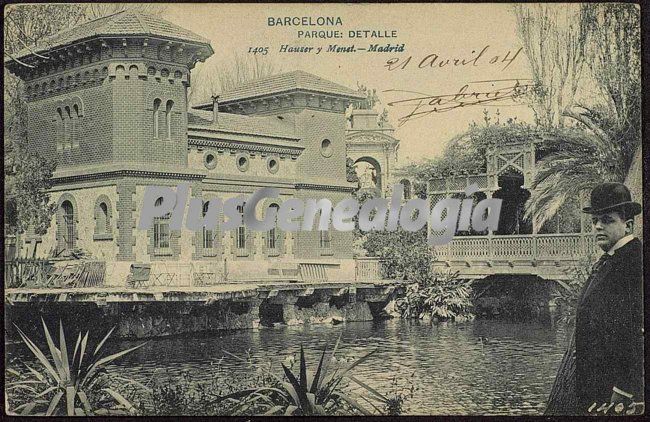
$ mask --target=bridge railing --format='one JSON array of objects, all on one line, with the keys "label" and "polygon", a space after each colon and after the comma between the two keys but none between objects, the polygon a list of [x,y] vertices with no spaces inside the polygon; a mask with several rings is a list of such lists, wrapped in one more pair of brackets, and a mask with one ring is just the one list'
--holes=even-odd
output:
[{"label": "bridge railing", "polygon": [[434,247],[435,259],[439,261],[468,260],[497,260],[501,259],[522,260],[575,260],[586,256],[595,254],[597,250],[593,236],[582,234],[538,234],[536,235],[466,236],[454,238],[449,244]]},{"label": "bridge railing", "polygon": [[364,281],[379,280],[383,278],[382,276],[381,259],[374,257],[356,257],[355,260],[355,281]]}]

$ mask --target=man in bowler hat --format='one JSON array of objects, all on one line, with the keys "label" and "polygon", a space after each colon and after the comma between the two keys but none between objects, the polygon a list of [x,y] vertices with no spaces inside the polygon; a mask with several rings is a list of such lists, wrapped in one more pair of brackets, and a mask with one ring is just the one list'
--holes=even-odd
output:
[{"label": "man in bowler hat", "polygon": [[591,194],[591,205],[582,211],[591,215],[596,242],[604,253],[593,267],[578,301],[575,330],[568,349],[563,358],[545,411],[546,415],[605,414],[637,414],[643,411],[643,392],[643,309],[642,244],[633,234],[634,216],[641,212],[641,205],[633,201],[627,187],[619,183],[605,183],[595,187]]},{"label": "man in bowler hat", "polygon": [[[620,183],[604,183],[595,187],[591,193],[591,205],[582,211],[591,215],[597,245],[605,252],[594,266],[580,297],[576,314],[575,341],[577,414],[604,412],[606,405],[622,403],[626,412],[633,403],[643,402],[643,326],[643,293],[642,242],[633,235],[634,216],[642,212],[641,204],[632,201],[630,192],[626,186]],[[615,408],[611,407],[606,414],[614,414]]]}]

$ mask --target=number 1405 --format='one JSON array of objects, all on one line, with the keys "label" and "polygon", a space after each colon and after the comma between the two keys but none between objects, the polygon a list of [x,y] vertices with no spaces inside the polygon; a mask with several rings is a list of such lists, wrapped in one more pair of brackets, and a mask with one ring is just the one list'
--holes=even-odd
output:
[{"label": "number 1405", "polygon": [[257,54],[266,55],[268,52],[269,47],[249,47],[248,52],[250,54]]}]

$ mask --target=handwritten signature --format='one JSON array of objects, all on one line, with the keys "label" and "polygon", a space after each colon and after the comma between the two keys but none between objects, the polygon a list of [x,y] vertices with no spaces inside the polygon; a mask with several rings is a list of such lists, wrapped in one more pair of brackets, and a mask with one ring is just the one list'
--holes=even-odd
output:
[{"label": "handwritten signature", "polygon": [[454,94],[433,95],[415,91],[394,89],[384,90],[388,93],[409,94],[407,98],[389,102],[387,106],[408,108],[409,112],[398,118],[398,126],[402,126],[410,121],[424,117],[434,113],[442,113],[465,107],[493,105],[506,106],[515,105],[517,99],[525,95],[535,86],[531,79],[517,78],[513,79],[487,80],[470,82],[464,85]]}]

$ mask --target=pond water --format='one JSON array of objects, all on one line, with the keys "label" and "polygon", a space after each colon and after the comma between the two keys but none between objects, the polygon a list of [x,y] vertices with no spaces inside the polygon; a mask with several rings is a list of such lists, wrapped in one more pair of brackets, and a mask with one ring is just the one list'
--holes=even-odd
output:
[{"label": "pond water", "polygon": [[[163,372],[172,377],[188,374],[193,380],[211,380],[216,377],[236,379],[252,370],[224,352],[251,359],[256,364],[267,364],[272,359],[276,371],[281,370],[280,363],[298,353],[302,344],[305,349],[308,367],[315,367],[325,344],[331,349],[340,335],[342,340],[337,355],[342,359],[358,358],[371,350],[377,350],[369,359],[353,370],[354,376],[381,392],[389,393],[394,377],[403,387],[413,383],[418,389],[404,404],[404,414],[536,415],[542,413],[567,341],[567,331],[539,323],[519,323],[489,320],[442,324],[416,323],[396,319],[379,322],[360,322],[337,325],[288,326],[151,340],[142,348],[124,358],[110,369],[137,380],[146,381]],[[119,341],[109,346],[116,349],[131,347],[139,342]],[[14,354],[26,352],[12,347]]]}]

